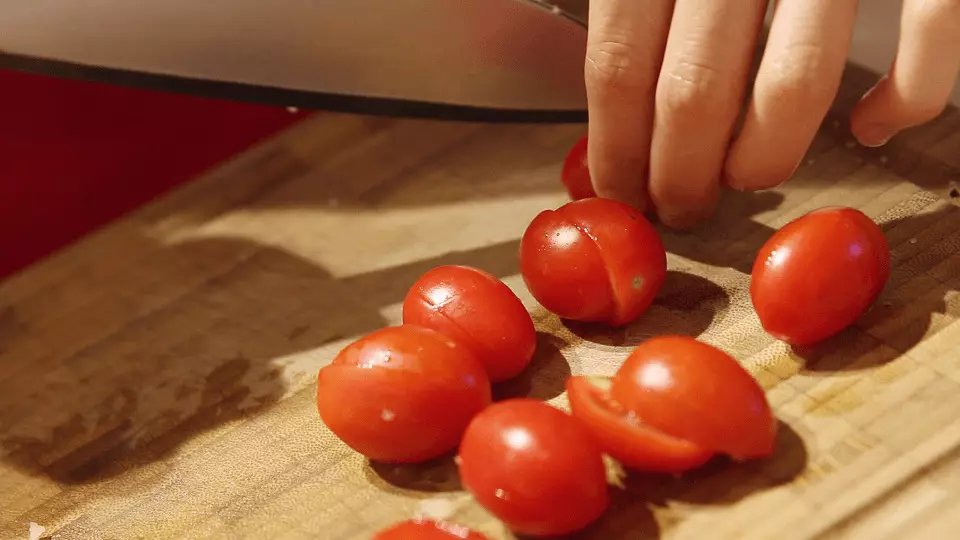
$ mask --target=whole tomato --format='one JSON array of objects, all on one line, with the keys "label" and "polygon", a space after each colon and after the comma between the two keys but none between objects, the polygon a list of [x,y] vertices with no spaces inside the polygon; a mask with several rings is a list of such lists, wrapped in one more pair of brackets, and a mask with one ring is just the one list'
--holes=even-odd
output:
[{"label": "whole tomato", "polygon": [[484,365],[492,382],[500,382],[516,376],[530,364],[536,348],[536,332],[532,319],[520,300],[506,284],[487,272],[467,266],[441,266],[428,271],[418,279],[408,292],[403,304],[403,322],[434,329],[466,345]]},{"label": "whole tomato", "polygon": [[671,436],[640,421],[638,415],[628,410],[612,399],[610,393],[612,382],[608,377],[573,376],[568,378],[566,386],[573,417],[580,421],[593,435],[604,452],[620,462],[626,468],[647,472],[677,474],[702,466],[713,456],[712,452],[689,441]]},{"label": "whole tomato", "polygon": [[516,534],[534,536],[562,536],[582,529],[599,518],[610,503],[605,468],[600,449],[587,431],[569,415],[543,402],[526,398],[518,398],[495,403],[476,416],[465,433],[459,451],[460,475],[463,485],[483,507],[502,521]]},{"label": "whole tomato", "polygon": [[404,521],[382,530],[375,535],[371,540],[487,540],[486,536],[462,526],[445,521],[415,518],[410,520]]},{"label": "whole tomato", "polygon": [[588,167],[587,158],[587,147],[588,141],[587,136],[582,136],[570,149],[564,161],[561,173],[561,180],[569,195],[574,200],[596,197]]},{"label": "whole tomato", "polygon": [[766,399],[765,393],[754,378],[730,355],[710,345],[685,336],[664,336],[650,339],[637,346],[615,375],[610,392],[614,401],[637,417],[640,422],[675,438],[690,442],[702,449],[726,455],[741,461],[769,456],[774,450],[778,425]]},{"label": "whole tomato", "polygon": [[620,202],[601,198],[589,198],[568,203],[555,210],[542,211],[530,224],[521,239],[520,258],[521,274],[530,292],[543,307],[562,318],[588,322],[599,322],[614,326],[622,326],[634,320],[649,308],[662,286],[666,276],[666,252],[657,231],[640,212]]},{"label": "whole tomato", "polygon": [[880,227],[859,210],[843,207],[832,207],[813,211],[789,223],[776,232],[760,249],[752,270],[750,293],[755,310],[764,328],[771,336],[793,345],[801,346],[810,345],[838,333],[857,320],[877,298],[884,288],[890,273],[890,254],[886,240]]},{"label": "whole tomato", "polygon": [[320,369],[317,380],[317,406],[320,417],[330,430],[350,447],[372,460],[384,462],[405,463],[425,461],[455,449],[471,419],[492,401],[490,382],[482,365],[466,347],[434,330],[410,325],[383,328],[367,335],[344,348],[330,364]]}]

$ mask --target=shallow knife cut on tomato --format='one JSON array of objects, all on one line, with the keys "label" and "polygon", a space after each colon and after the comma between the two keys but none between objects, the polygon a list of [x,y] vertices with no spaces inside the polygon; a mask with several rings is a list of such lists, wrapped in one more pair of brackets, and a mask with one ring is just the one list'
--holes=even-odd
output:
[{"label": "shallow knife cut on tomato", "polygon": [[[687,336],[662,336],[649,339],[636,347],[614,376],[609,390],[611,400],[629,414],[634,414],[643,425],[689,445],[684,448],[691,454],[680,454],[694,462],[692,450],[696,449],[729,456],[735,460],[742,461],[770,456],[775,448],[778,423],[771,410],[764,391],[753,377],[731,356],[717,348]],[[678,447],[674,446],[671,458],[676,459]]]},{"label": "shallow knife cut on tomato", "polygon": [[620,462],[625,468],[652,473],[677,474],[700,467],[710,460],[714,453],[691,442],[671,436],[642,422],[636,413],[626,410],[609,396],[613,381],[608,377],[574,376],[567,379],[566,387],[573,417],[580,421],[595,438],[605,453]]},{"label": "shallow knife cut on tomato", "polygon": [[874,221],[858,210],[845,207],[830,207],[813,211],[792,221],[773,234],[759,251],[751,272],[750,294],[753,305],[763,327],[771,336],[795,346],[808,346],[834,335],[855,322],[878,298],[890,276],[890,251],[882,230]]},{"label": "shallow knife cut on tomato", "polygon": [[580,530],[597,520],[609,505],[609,489],[601,449],[582,425],[566,413],[544,402],[528,398],[515,398],[494,403],[475,417],[464,435],[459,452],[459,470],[462,483],[480,505],[499,519],[516,534],[540,537],[564,536]]},{"label": "shallow knife cut on tomato", "polygon": [[488,540],[485,536],[466,527],[444,520],[438,520],[416,518],[398,523],[382,530],[375,535],[371,540]]},{"label": "shallow knife cut on tomato", "polygon": [[317,408],[322,420],[333,433],[354,450],[375,461],[405,463],[426,461],[455,449],[471,418],[491,402],[491,385],[483,366],[466,347],[436,331],[411,325],[381,328],[344,347],[331,364],[320,369],[317,378]]},{"label": "shallow knife cut on tomato", "polygon": [[450,265],[437,267],[425,273],[414,283],[405,298],[402,310],[404,323],[427,327],[438,331],[466,345],[484,365],[492,382],[501,382],[519,375],[530,363],[536,349],[536,332],[532,319],[521,301],[507,285],[488,272],[468,266]]},{"label": "shallow knife cut on tomato", "polygon": [[543,307],[564,319],[603,323],[615,327],[625,325],[638,318],[650,307],[665,281],[667,261],[664,246],[655,228],[638,210],[619,202],[601,198],[589,198],[568,203],[554,210],[545,210],[534,218],[521,238],[520,257],[520,270],[525,283],[533,296]]}]

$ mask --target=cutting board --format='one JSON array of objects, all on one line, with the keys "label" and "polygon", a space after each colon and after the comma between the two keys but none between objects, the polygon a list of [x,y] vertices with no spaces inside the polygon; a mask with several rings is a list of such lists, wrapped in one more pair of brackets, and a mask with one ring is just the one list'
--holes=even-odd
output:
[{"label": "cutting board", "polygon": [[[775,455],[766,460],[740,465],[719,462],[683,477],[616,476],[612,508],[602,521],[577,538],[755,540],[944,538],[960,521],[960,211],[953,179],[960,178],[960,113],[952,109],[930,125],[903,134],[882,149],[861,149],[848,135],[845,113],[874,77],[855,69],[795,178],[779,189],[753,194],[726,194],[713,220],[691,232],[663,231],[671,271],[656,304],[646,316],[621,331],[601,332],[563,323],[536,304],[517,275],[519,237],[536,213],[567,201],[557,178],[566,150],[584,132],[584,125],[485,125],[323,114],[297,125],[186,186],[0,284],[0,538],[27,538],[29,528],[61,540],[210,538],[359,540],[420,510],[442,514],[500,540],[512,537],[462,491],[451,459],[406,468],[371,464],[338,441],[321,423],[314,407],[315,375],[343,346],[368,331],[399,322],[402,297],[418,275],[440,264],[467,264],[485,269],[504,279],[528,305],[540,333],[536,362],[521,377],[496,389],[497,397],[530,395],[566,408],[562,385],[568,374],[612,374],[637,342],[667,332],[696,336],[731,353],[762,382],[783,426]],[[748,272],[758,247],[780,226],[811,209],[836,204],[855,206],[881,223],[892,248],[893,274],[883,297],[854,327],[801,356],[764,334],[749,305]]]}]

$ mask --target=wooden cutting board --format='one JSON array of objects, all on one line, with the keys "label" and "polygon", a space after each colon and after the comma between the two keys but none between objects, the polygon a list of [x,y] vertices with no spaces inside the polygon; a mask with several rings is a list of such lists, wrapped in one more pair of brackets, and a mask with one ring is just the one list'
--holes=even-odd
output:
[{"label": "wooden cutting board", "polygon": [[[359,540],[425,506],[501,540],[511,536],[463,493],[450,460],[409,468],[372,465],[340,443],[321,423],[314,407],[314,374],[354,337],[400,320],[399,306],[408,287],[423,271],[447,262],[479,266],[503,278],[527,303],[541,333],[536,364],[520,379],[496,390],[498,395],[532,395],[566,407],[561,385],[568,374],[612,374],[634,344],[665,331],[693,335],[733,353],[766,387],[783,427],[777,453],[769,460],[738,466],[718,464],[681,478],[626,477],[615,491],[614,506],[602,521],[579,538],[744,540],[836,538],[897,539],[943,538],[960,520],[960,222],[951,180],[960,178],[960,113],[955,111],[878,149],[861,149],[850,140],[843,113],[873,78],[852,70],[840,99],[795,179],[776,191],[725,196],[714,220],[693,233],[664,232],[672,270],[653,311],[625,330],[604,334],[566,327],[532,301],[517,273],[518,238],[535,214],[567,200],[558,180],[561,160],[584,126],[486,125],[319,115],[211,172],[207,176],[0,284],[0,538],[26,538],[31,522],[46,529],[44,537],[73,540],[218,538]],[[894,271],[881,302],[853,328],[802,358],[763,333],[747,299],[748,272],[757,248],[775,229],[809,210],[837,203],[858,207],[883,225],[893,251]]]}]

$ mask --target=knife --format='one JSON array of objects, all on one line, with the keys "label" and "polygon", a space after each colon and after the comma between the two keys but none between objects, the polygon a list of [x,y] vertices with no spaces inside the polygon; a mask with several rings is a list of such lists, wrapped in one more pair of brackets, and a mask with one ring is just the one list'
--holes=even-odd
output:
[{"label": "knife", "polygon": [[0,2],[0,68],[166,91],[291,107],[371,114],[498,122],[582,122],[587,118],[583,66],[586,43],[586,22],[555,5],[530,0],[144,0],[33,0]]}]

